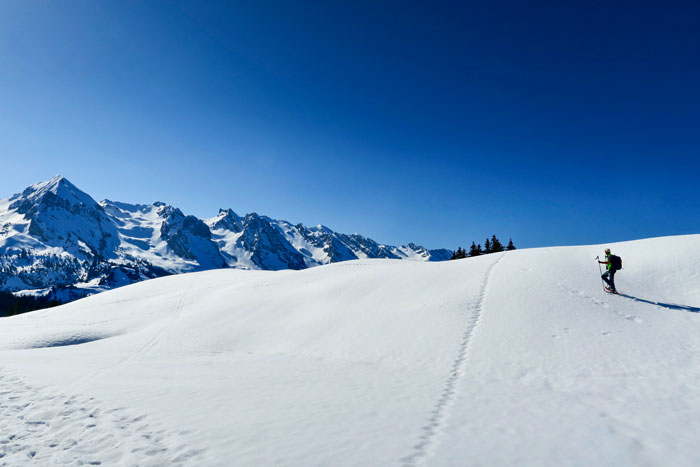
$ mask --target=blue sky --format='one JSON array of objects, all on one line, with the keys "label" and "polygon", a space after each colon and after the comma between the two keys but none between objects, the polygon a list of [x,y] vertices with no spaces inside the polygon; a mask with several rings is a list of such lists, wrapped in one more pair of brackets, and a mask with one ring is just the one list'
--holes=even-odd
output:
[{"label": "blue sky", "polygon": [[165,201],[190,214],[208,218],[224,207],[313,225],[321,223],[344,233],[358,232],[390,245],[416,242],[432,248],[464,246],[494,234],[521,247],[608,242],[671,234],[700,233],[700,6],[691,2],[616,3],[562,2],[352,2],[173,2],[0,1],[0,198],[59,173],[96,198],[133,202]]}]

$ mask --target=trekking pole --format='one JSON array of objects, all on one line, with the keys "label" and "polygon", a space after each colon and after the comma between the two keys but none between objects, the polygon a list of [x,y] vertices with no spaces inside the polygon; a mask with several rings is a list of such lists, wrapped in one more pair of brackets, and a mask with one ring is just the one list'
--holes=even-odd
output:
[{"label": "trekking pole", "polygon": [[599,256],[596,256],[596,259],[598,263],[601,280],[601,281],[603,285],[604,290],[605,288],[605,282],[602,277],[602,271],[599,260]]}]

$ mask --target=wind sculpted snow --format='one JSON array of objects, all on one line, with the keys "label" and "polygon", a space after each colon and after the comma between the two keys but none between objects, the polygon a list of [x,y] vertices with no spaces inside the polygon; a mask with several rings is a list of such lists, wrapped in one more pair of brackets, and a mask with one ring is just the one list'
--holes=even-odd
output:
[{"label": "wind sculpted snow", "polygon": [[[0,402],[3,412],[0,440],[0,465],[24,465],[34,459],[45,464],[264,465],[315,466],[408,465],[656,465],[693,466],[700,462],[696,441],[700,436],[700,312],[700,235],[643,240],[610,245],[522,250],[442,263],[407,262],[394,260],[356,260],[299,271],[215,270],[154,279],[97,295],[57,308],[0,320]],[[624,259],[625,268],[615,278],[623,297],[604,294],[594,258],[607,246]]]}]

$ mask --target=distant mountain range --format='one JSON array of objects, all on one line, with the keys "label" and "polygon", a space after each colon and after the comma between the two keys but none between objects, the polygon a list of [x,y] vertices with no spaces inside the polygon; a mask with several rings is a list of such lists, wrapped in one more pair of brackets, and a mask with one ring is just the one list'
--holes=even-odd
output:
[{"label": "distant mountain range", "polygon": [[178,273],[219,268],[236,268],[269,270],[302,269],[329,263],[364,258],[388,258],[427,261],[448,260],[452,251],[444,249],[429,250],[411,243],[399,247],[380,244],[359,234],[340,234],[324,226],[308,227],[251,213],[241,217],[230,209],[222,210],[214,218],[202,219],[184,214],[179,209],[161,202],[143,205],[135,205],[107,200],[97,202],[62,176],[56,176],[50,180],[33,185],[8,199],[0,200],[0,288],[22,294],[51,295],[61,300],[67,300],[151,278]]}]

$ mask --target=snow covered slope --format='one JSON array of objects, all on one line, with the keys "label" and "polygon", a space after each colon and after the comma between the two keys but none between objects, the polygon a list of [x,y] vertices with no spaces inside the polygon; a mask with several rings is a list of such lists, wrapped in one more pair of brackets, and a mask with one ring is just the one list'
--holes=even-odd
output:
[{"label": "snow covered slope", "polygon": [[[695,466],[700,459],[700,235],[643,240],[609,245],[523,250],[441,263],[384,260],[357,260],[297,271],[212,270],[154,279],[100,294],[57,308],[0,320],[0,465],[101,463],[105,465],[170,465],[411,466],[498,465]],[[616,275],[621,297],[603,293],[595,258],[607,246],[623,257],[625,269]]]},{"label": "snow covered slope", "polygon": [[451,252],[445,249],[429,250],[411,243],[400,247],[381,245],[359,234],[347,235],[338,233],[322,226],[311,228],[281,220],[276,220],[253,213],[241,217],[231,210],[221,210],[215,218],[202,220],[161,202],[145,205],[104,200],[98,203],[63,177],[58,175],[50,180],[36,184],[6,200],[0,200],[0,288],[23,294],[41,295],[50,293],[61,300],[68,300],[147,279],[166,275],[226,267],[269,270],[298,269],[360,258],[385,258],[440,261],[449,259]]}]

